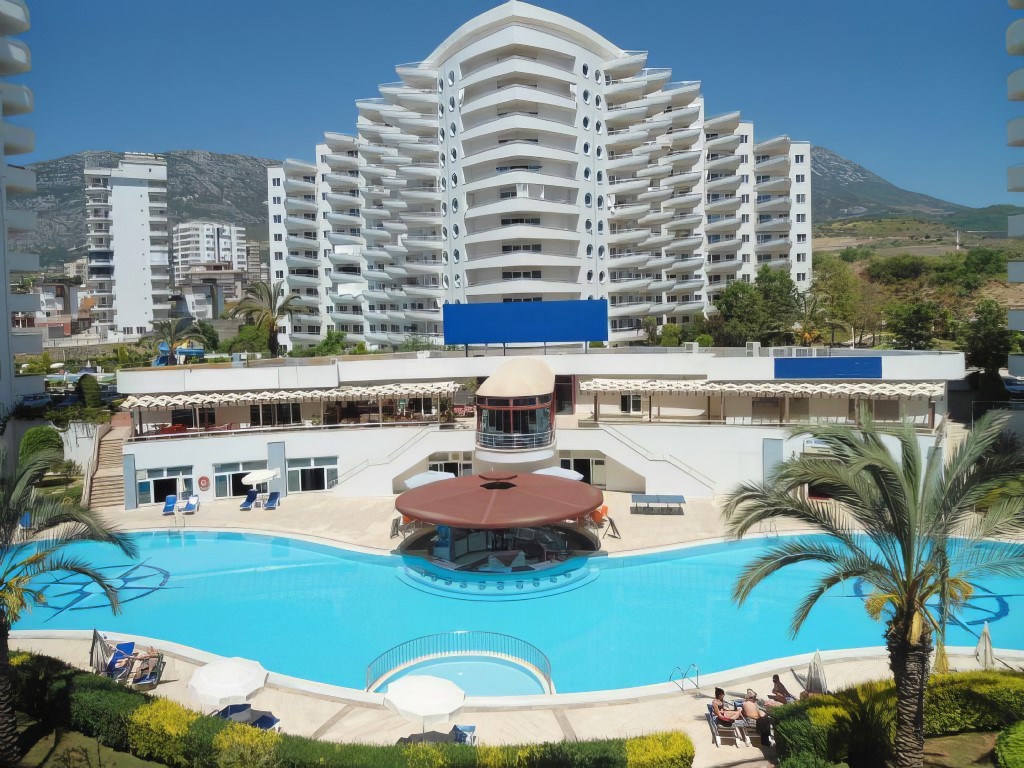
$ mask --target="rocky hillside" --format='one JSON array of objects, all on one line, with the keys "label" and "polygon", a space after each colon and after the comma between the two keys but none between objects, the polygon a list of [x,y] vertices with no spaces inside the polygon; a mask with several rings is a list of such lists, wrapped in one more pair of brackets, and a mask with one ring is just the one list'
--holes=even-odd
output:
[{"label": "rocky hillside", "polygon": [[[210,218],[248,227],[254,239],[266,240],[266,168],[280,162],[243,155],[231,155],[192,150],[164,152],[168,162],[169,218],[174,222],[197,218]],[[11,207],[35,210],[38,214],[37,232],[21,240],[21,247],[41,253],[45,264],[64,262],[76,256],[69,251],[85,243],[85,220],[84,167],[116,167],[120,153],[89,151],[30,165],[37,175],[37,194],[29,196],[11,197]]]},{"label": "rocky hillside", "polygon": [[[899,188],[867,169],[823,147],[812,148],[813,218],[819,224],[839,219],[867,217],[893,217],[956,220],[955,226],[967,229],[997,229],[1005,227],[1005,215],[1024,209],[1009,210],[1010,206],[972,209]],[[265,169],[278,161],[233,154],[229,155],[195,150],[165,152],[168,162],[170,218],[175,222],[195,218],[210,218],[247,226],[253,239],[267,240]],[[59,263],[74,257],[70,250],[85,244],[84,166],[115,167],[119,152],[84,152],[28,166],[37,172],[38,190],[36,195],[10,199],[13,207],[35,210],[39,214],[37,233],[25,239],[23,246],[41,253],[44,263]]]}]

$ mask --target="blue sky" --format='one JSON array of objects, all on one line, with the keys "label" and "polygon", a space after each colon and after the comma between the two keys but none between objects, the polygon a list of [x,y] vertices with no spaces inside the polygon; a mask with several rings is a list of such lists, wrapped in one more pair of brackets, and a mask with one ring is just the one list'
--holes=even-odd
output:
[{"label": "blue sky", "polygon": [[[1018,15],[1002,0],[805,0],[700,2],[696,0],[539,0],[540,5],[576,18],[625,49],[648,49],[650,66],[672,68],[674,80],[702,80],[709,115],[740,108],[762,139],[782,133],[832,149],[905,188],[971,206],[1024,202],[1005,190],[1006,166],[1024,161],[1024,150],[1006,148],[1005,121],[1024,112],[1024,105],[1006,101],[1006,74],[1024,63],[1005,55],[1005,29]],[[30,0],[33,28],[23,37],[33,52],[33,71],[21,79],[36,91],[36,112],[17,120],[36,129],[37,151],[17,162],[45,160],[87,149],[151,151],[202,149],[278,158],[312,159],[313,146],[325,130],[352,132],[355,119],[354,99],[376,95],[376,84],[395,80],[394,64],[420,60],[464,21],[498,3],[479,0],[366,3],[349,0],[179,0],[173,2]]]}]

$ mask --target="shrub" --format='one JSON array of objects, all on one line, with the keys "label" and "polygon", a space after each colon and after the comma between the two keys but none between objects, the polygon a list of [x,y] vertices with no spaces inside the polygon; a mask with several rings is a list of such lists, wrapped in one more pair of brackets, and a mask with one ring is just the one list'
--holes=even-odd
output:
[{"label": "shrub", "polygon": [[183,740],[183,751],[186,765],[192,768],[217,768],[217,757],[214,748],[214,740],[217,734],[227,726],[228,721],[220,718],[203,716],[192,721]]},{"label": "shrub", "polygon": [[80,378],[76,387],[77,394],[80,394],[86,408],[97,408],[101,406],[101,392],[99,384],[94,376],[90,374],[84,374]]},{"label": "shrub", "polygon": [[709,334],[705,333],[701,333],[695,337],[694,341],[698,344],[699,347],[712,347],[714,344],[714,338]]},{"label": "shrub", "polygon": [[258,729],[245,724],[231,722],[214,736],[213,744],[218,766],[222,768],[269,768],[276,765],[275,756],[281,735],[277,732]]},{"label": "shrub", "polygon": [[1000,730],[1011,724],[1024,719],[1024,674],[1005,672],[965,672],[932,676],[925,694],[925,708],[924,727],[926,736],[939,736],[971,731],[991,731]]},{"label": "shrub", "polygon": [[35,454],[42,452],[48,452],[54,454],[54,465],[64,459],[64,445],[60,433],[54,428],[50,426],[39,426],[28,429],[22,438],[19,448],[19,461],[25,461]]},{"label": "shrub", "polygon": [[848,768],[845,763],[835,763],[828,760],[809,753],[802,752],[794,755],[784,760],[779,763],[779,768]]},{"label": "shrub", "polygon": [[477,747],[477,767],[482,768],[523,768],[536,765],[537,758],[540,752],[540,745],[517,745],[513,746],[483,746]]},{"label": "shrub", "polygon": [[402,748],[397,746],[375,746],[355,744],[340,744],[313,740],[294,736],[282,735],[277,747],[276,757],[279,768],[306,768],[312,765],[330,766],[332,768],[366,768],[399,766],[403,764]]},{"label": "shrub", "polygon": [[94,737],[103,744],[117,750],[128,751],[130,746],[128,732],[128,722],[133,712],[146,703],[147,697],[128,691],[95,689],[97,690],[73,690],[69,699],[69,725],[73,729]]},{"label": "shrub", "polygon": [[625,740],[626,764],[628,768],[689,768],[692,764],[695,753],[694,745],[688,736],[682,732],[675,731],[647,735]]},{"label": "shrub", "polygon": [[1011,726],[1000,734],[996,742],[995,749],[996,765],[1000,768],[1024,768],[1024,720]]},{"label": "shrub", "polygon": [[151,758],[170,766],[185,766],[185,738],[189,731],[192,723],[199,717],[198,713],[167,699],[155,698],[132,713],[128,723],[128,739],[133,752],[143,758]]}]

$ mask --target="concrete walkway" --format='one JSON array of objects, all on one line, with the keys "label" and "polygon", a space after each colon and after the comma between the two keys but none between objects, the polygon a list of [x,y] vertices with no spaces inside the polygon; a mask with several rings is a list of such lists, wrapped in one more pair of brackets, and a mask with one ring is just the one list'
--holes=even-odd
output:
[{"label": "concrete walkway", "polygon": [[[714,746],[704,713],[716,685],[726,688],[731,696],[742,697],[748,687],[762,695],[771,689],[771,674],[778,671],[791,691],[801,690],[790,669],[805,671],[808,658],[792,658],[700,678],[700,691],[668,683],[609,695],[580,694],[524,697],[516,699],[469,699],[457,722],[475,724],[482,744],[505,744],[634,735],[663,730],[680,729],[689,733],[697,748],[696,766],[765,766],[773,764],[770,750],[753,747]],[[390,552],[400,541],[389,536],[395,497],[353,499],[329,491],[288,496],[278,510],[239,511],[237,500],[203,504],[196,515],[161,516],[159,505],[135,510],[108,510],[106,515],[123,530],[208,528],[312,537],[354,549],[375,552]],[[271,710],[280,718],[284,732],[336,741],[390,744],[416,729],[381,705],[381,696],[272,674],[266,687],[251,700],[255,708]],[[622,538],[603,535],[602,546],[611,556],[720,539],[725,533],[717,504],[709,499],[689,502],[684,516],[649,516],[629,514],[629,494],[606,493],[606,502]],[[143,645],[153,645],[164,651],[169,663],[157,694],[193,707],[185,686],[196,668],[218,657],[203,651],[148,638],[137,638]],[[85,632],[14,632],[12,646],[55,656],[84,668],[88,664],[89,639]],[[827,654],[827,678],[833,687],[888,676],[887,663],[879,648]],[[953,663],[968,668],[974,659],[954,657]]]}]

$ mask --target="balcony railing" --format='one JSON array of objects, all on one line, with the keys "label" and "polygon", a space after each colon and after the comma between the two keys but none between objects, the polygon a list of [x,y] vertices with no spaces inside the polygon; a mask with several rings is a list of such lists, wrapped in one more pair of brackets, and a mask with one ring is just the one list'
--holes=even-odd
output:
[{"label": "balcony railing", "polygon": [[543,448],[551,445],[553,438],[553,431],[549,430],[544,432],[524,434],[490,433],[478,432],[476,443],[479,447],[506,450]]}]

